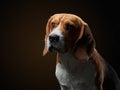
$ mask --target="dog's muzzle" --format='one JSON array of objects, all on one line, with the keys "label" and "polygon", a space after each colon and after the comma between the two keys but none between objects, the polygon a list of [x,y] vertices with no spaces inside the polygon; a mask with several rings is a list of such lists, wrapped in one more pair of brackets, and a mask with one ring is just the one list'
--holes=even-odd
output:
[{"label": "dog's muzzle", "polygon": [[53,52],[58,51],[58,46],[60,45],[58,45],[60,41],[60,37],[59,36],[55,34],[51,34],[48,38],[49,42],[49,48],[48,48],[50,52]]}]

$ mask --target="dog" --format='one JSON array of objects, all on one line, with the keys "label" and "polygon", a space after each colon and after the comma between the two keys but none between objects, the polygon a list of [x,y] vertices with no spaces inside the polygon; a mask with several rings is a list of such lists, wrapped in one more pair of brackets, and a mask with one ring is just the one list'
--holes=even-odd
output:
[{"label": "dog", "polygon": [[55,70],[56,77],[60,85],[61,90],[120,90],[120,81],[118,76],[114,69],[107,63],[99,53],[96,48],[95,40],[89,27],[87,23],[84,21],[78,16],[74,14],[66,13],[59,13],[51,16],[48,21],[46,27],[45,42],[45,46],[43,52],[43,56],[47,54],[47,52],[57,52],[56,71]]}]

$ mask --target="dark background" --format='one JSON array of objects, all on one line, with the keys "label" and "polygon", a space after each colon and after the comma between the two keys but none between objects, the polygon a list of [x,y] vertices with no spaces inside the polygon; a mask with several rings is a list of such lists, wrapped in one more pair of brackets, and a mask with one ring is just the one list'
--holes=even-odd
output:
[{"label": "dark background", "polygon": [[120,64],[119,60],[120,43],[119,45],[120,39],[120,32],[119,34],[120,27],[119,23],[120,19],[119,12],[119,8],[118,1],[114,0],[114,2],[111,0],[108,2],[105,0],[104,1],[100,0],[93,1],[91,0],[38,0],[40,1],[32,0],[34,1],[28,0],[23,0],[25,1],[19,0],[14,1],[12,0],[2,0],[4,1],[0,1],[0,22],[1,20],[0,29],[0,45],[1,49],[0,50],[1,54],[0,59],[0,90],[55,90],[59,90],[59,86],[54,74],[55,70],[55,65],[56,61],[55,58],[55,54],[48,54],[44,57],[43,58],[42,53],[44,46],[44,41],[45,29],[48,18],[52,15],[56,13],[60,13],[62,12],[75,14],[81,17],[84,21],[88,23],[93,33],[94,37],[96,41],[96,47],[99,52],[105,59],[107,61],[112,65],[119,75],[120,77]]}]

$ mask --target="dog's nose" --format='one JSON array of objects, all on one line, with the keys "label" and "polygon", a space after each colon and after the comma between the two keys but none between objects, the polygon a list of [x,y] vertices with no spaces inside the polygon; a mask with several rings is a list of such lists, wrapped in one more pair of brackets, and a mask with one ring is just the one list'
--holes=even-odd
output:
[{"label": "dog's nose", "polygon": [[54,42],[55,43],[59,41],[59,36],[54,34],[55,35],[51,35],[49,36],[49,40],[52,44]]}]

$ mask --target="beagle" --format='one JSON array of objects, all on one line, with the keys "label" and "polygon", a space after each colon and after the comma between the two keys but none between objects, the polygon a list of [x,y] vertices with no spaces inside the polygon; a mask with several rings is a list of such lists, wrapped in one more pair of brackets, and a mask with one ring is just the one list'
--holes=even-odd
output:
[{"label": "beagle", "polygon": [[55,14],[52,16],[50,18],[47,23],[46,28],[45,43],[45,47],[43,51],[43,57],[48,51],[51,52],[57,52],[57,56],[56,71],[55,70],[56,77],[60,85],[61,89],[62,90],[120,90],[120,82],[119,78],[116,73],[114,69],[107,63],[105,61],[102,57],[98,52],[95,47],[95,41],[91,31],[87,23],[82,20],[79,16],[72,14],[62,13],[58,13],[60,14]]}]

